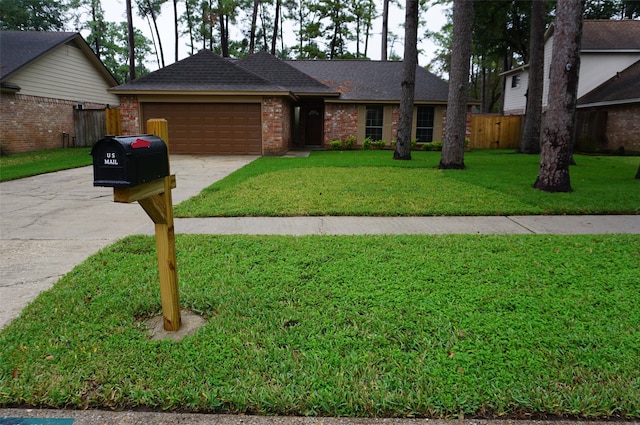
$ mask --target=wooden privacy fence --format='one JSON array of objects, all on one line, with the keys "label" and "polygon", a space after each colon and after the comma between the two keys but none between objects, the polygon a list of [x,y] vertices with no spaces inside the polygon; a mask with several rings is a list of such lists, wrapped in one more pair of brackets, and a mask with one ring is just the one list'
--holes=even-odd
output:
[{"label": "wooden privacy fence", "polygon": [[471,128],[470,147],[473,149],[514,149],[518,147],[521,133],[521,126],[522,116],[474,115],[472,117]]},{"label": "wooden privacy fence", "polygon": [[103,109],[74,109],[73,113],[74,117],[75,137],[75,141],[72,145],[83,147],[91,146],[98,140],[104,137],[106,125],[105,122],[105,114]]},{"label": "wooden privacy fence", "polygon": [[105,111],[106,119],[106,135],[122,135],[121,131],[121,127],[120,110],[118,109],[107,108]]}]

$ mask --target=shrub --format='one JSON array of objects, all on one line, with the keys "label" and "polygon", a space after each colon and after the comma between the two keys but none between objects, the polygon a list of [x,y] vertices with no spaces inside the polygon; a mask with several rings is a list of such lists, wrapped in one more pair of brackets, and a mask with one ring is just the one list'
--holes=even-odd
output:
[{"label": "shrub", "polygon": [[434,141],[432,142],[425,143],[422,145],[422,149],[426,151],[441,151],[442,149],[443,142],[441,141]]},{"label": "shrub", "polygon": [[417,149],[416,148],[418,142],[418,139],[412,139],[410,143],[411,145],[411,150]]},{"label": "shrub", "polygon": [[346,138],[344,142],[345,149],[350,150],[355,146],[356,142],[356,137],[352,136],[351,136],[347,138]]},{"label": "shrub", "polygon": [[342,141],[340,140],[334,140],[329,143],[329,144],[332,150],[337,150],[341,149],[342,145]]},{"label": "shrub", "polygon": [[368,150],[372,149],[372,144],[373,142],[371,138],[370,137],[366,137],[363,143],[363,150]]},{"label": "shrub", "polygon": [[381,150],[385,148],[387,144],[387,141],[383,140],[376,140],[378,141],[374,141],[373,144],[376,148]]}]

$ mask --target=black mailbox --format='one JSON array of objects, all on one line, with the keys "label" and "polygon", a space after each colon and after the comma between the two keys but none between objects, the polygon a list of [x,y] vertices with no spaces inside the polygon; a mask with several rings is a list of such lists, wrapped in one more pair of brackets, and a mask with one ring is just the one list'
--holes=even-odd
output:
[{"label": "black mailbox", "polygon": [[93,159],[94,179],[94,186],[117,187],[129,187],[134,186],[164,177],[169,175],[169,163],[167,146],[163,140],[157,136],[145,134],[146,135],[120,136],[108,136],[96,142],[91,151]]}]

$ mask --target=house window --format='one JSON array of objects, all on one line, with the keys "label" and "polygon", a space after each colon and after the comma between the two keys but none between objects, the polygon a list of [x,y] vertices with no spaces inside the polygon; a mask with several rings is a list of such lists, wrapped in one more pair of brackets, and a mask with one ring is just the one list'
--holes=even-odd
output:
[{"label": "house window", "polygon": [[512,77],[512,81],[511,86],[512,88],[516,88],[520,86],[520,75],[513,75]]},{"label": "house window", "polygon": [[383,124],[384,106],[367,106],[366,109],[365,137],[369,138],[374,141],[378,140],[382,140],[383,128]]},{"label": "house window", "polygon": [[423,142],[425,143],[433,141],[434,113],[434,106],[417,106],[416,133],[416,138],[419,142]]}]

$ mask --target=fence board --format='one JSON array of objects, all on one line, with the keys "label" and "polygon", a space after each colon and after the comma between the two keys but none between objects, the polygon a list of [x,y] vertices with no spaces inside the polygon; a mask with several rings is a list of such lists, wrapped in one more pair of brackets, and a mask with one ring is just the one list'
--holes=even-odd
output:
[{"label": "fence board", "polygon": [[75,139],[75,146],[82,146],[84,147],[91,146],[98,140],[104,137],[106,128],[105,111],[102,109],[74,109]]},{"label": "fence board", "polygon": [[106,135],[122,135],[120,114],[120,110],[118,109],[107,108],[105,111],[106,113]]},{"label": "fence board", "polygon": [[519,144],[522,120],[520,116],[475,115],[473,115],[472,120],[470,146],[473,149],[494,149],[517,148]]}]

